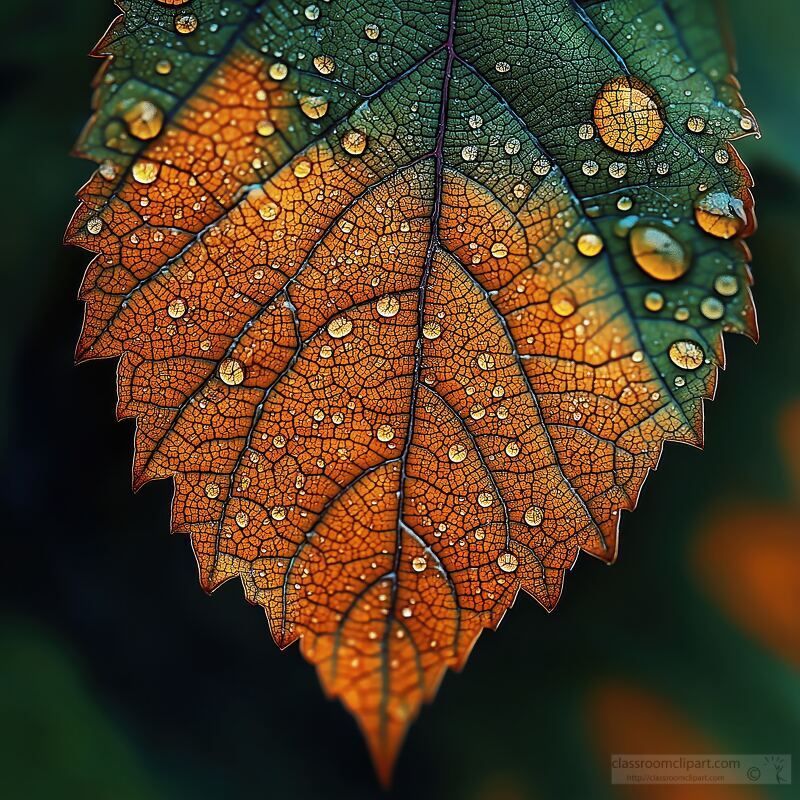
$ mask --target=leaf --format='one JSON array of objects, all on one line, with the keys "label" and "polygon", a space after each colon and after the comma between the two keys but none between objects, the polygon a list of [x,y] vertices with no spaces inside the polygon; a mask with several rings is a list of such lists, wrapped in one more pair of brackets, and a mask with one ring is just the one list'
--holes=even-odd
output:
[{"label": "leaf", "polygon": [[80,292],[88,307],[77,358],[120,357],[118,415],[136,418],[135,488],[154,478],[174,477],[173,530],[190,534],[203,586],[209,591],[238,575],[249,600],[264,607],[275,642],[283,648],[298,638],[326,689],[356,715],[385,782],[408,724],[433,695],[447,667],[461,667],[482,628],[495,628],[521,588],[551,610],[580,549],[610,562],[615,558],[620,511],[632,507],[666,440],[701,443],[703,399],[712,395],[725,330],[756,335],[743,236],[753,230],[751,180],[730,142],[756,126],[737,93],[710,2],[646,2],[335,0],[314,5],[246,0],[130,0],[94,53],[107,57],[96,86],[95,114],[77,149],[102,165],[84,189],[67,238],[95,252]]}]

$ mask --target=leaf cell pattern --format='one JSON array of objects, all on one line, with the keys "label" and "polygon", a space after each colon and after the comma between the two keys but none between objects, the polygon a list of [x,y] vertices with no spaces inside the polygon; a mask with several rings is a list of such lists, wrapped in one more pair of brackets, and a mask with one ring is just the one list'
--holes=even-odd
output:
[{"label": "leaf cell pattern", "polygon": [[279,0],[129,0],[94,52],[105,59],[95,87],[95,111],[77,150],[101,165],[83,190],[67,239],[96,253],[80,290],[87,310],[77,358],[119,357],[119,416],[136,418],[134,486],[156,478],[174,478],[173,529],[190,535],[206,590],[239,576],[248,599],[264,607],[275,642],[283,648],[298,638],[329,695],[339,697],[360,722],[382,779],[387,780],[404,732],[449,667],[461,666],[483,627],[495,628],[521,588],[551,610],[579,550],[613,561],[621,510],[631,509],[666,440],[700,443],[703,399],[712,396],[725,330],[756,334],[744,237],[753,229],[751,180],[730,141],[757,129],[738,94],[711,3],[690,0],[581,2],[562,0],[343,0],[306,4]]}]

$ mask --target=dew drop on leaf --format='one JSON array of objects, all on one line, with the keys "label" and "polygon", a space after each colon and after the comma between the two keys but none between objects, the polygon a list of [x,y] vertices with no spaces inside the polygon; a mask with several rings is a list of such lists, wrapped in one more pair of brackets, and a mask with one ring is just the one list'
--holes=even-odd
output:
[{"label": "dew drop on leaf", "polygon": [[244,368],[240,361],[234,358],[226,358],[219,364],[218,372],[220,379],[226,384],[230,386],[236,386],[243,382],[245,375]]},{"label": "dew drop on leaf", "polygon": [[643,81],[631,76],[620,76],[609,81],[602,87],[595,101],[593,113],[594,122],[600,137],[606,145],[617,152],[634,153],[649,149],[658,141],[664,131],[664,123],[655,91]]},{"label": "dew drop on leaf", "polygon": [[676,366],[682,369],[694,370],[698,368],[702,365],[705,355],[703,350],[697,343],[690,340],[680,340],[673,343],[669,349],[669,358]]},{"label": "dew drop on leaf", "polygon": [[518,567],[518,559],[513,553],[507,552],[502,552],[497,559],[497,565],[502,571],[508,573],[516,571]]},{"label": "dew drop on leaf", "polygon": [[663,227],[650,224],[638,224],[630,230],[629,241],[631,252],[636,263],[648,276],[663,281],[673,281],[683,276],[689,269],[690,259],[687,247],[670,231]]}]

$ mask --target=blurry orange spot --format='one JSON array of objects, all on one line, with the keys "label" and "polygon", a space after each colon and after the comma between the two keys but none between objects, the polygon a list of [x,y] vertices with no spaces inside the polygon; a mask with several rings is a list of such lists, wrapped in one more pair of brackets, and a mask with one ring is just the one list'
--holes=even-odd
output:
[{"label": "blurry orange spot", "polygon": [[[620,681],[608,680],[593,691],[588,701],[588,717],[599,768],[603,774],[610,775],[612,756],[616,754],[680,754],[725,753],[725,746],[707,737],[691,720],[661,697],[644,689]],[[763,796],[750,787],[737,785],[716,786],[683,784],[679,785],[621,785],[612,787],[626,797],[648,800],[755,800]]]}]

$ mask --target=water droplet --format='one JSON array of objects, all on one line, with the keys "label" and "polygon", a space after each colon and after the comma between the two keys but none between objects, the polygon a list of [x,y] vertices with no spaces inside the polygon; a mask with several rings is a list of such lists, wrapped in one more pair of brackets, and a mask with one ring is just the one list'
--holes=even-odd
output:
[{"label": "water droplet", "polygon": [[98,235],[101,231],[103,227],[103,222],[101,218],[97,217],[92,217],[87,221],[86,225],[88,233],[92,235]]},{"label": "water droplet", "polygon": [[504,148],[505,152],[510,155],[513,155],[519,152],[521,146],[519,139],[512,137],[505,142]]},{"label": "water droplet", "polygon": [[132,175],[135,181],[142,184],[151,184],[157,179],[160,169],[160,165],[154,162],[148,161],[137,161],[132,168]]},{"label": "water droplet", "polygon": [[518,443],[512,441],[507,444],[505,448],[505,452],[507,456],[512,457],[516,457],[520,451],[520,447]]},{"label": "water droplet", "polygon": [[140,140],[149,140],[155,138],[160,133],[163,126],[164,118],[163,111],[151,101],[143,100],[136,103],[123,114],[123,118],[131,135]]},{"label": "water droplet", "polygon": [[493,370],[495,366],[495,360],[492,354],[487,352],[484,352],[479,354],[476,361],[479,368],[485,371]]},{"label": "water droplet", "polygon": [[508,254],[508,247],[502,242],[495,242],[491,247],[490,251],[492,256],[496,258],[505,258]]},{"label": "water droplet", "polygon": [[367,143],[367,137],[363,132],[355,130],[349,130],[343,136],[341,142],[344,150],[351,155],[360,155],[365,151]]},{"label": "water droplet", "polygon": [[593,233],[585,233],[580,236],[577,241],[577,248],[580,253],[587,257],[593,257],[602,252],[604,245],[602,238],[598,235]]},{"label": "water droplet", "polygon": [[622,162],[612,162],[608,168],[609,175],[613,178],[620,179],[624,177],[627,173],[628,168],[626,164]]},{"label": "water droplet", "polygon": [[690,116],[686,122],[686,127],[690,132],[700,134],[706,129],[706,120],[699,116]]},{"label": "water droplet", "polygon": [[390,318],[396,316],[400,309],[400,303],[397,297],[391,295],[387,295],[377,300],[376,309],[379,315],[386,318]]},{"label": "water droplet", "polygon": [[621,196],[617,201],[616,207],[617,205],[618,210],[625,212],[630,210],[633,205],[633,201],[630,197],[626,196]]},{"label": "water droplet", "polygon": [[276,434],[273,438],[272,442],[275,447],[280,449],[286,446],[286,437],[281,434]]},{"label": "water droplet", "polygon": [[473,129],[477,129],[481,127],[484,121],[481,115],[473,114],[469,117],[468,122],[469,126]]},{"label": "water droplet", "polygon": [[718,320],[723,317],[725,311],[724,306],[720,300],[714,297],[706,297],[701,301],[700,308],[702,315],[710,320]]},{"label": "water droplet", "polygon": [[664,129],[664,123],[657,94],[649,85],[632,76],[620,76],[609,81],[603,85],[594,104],[593,117],[598,133],[605,144],[612,149],[624,153],[642,152],[652,147],[660,138]]},{"label": "water droplet", "polygon": [[381,442],[386,443],[392,441],[395,436],[395,432],[392,426],[388,424],[384,424],[379,426],[376,433],[377,439]]},{"label": "water droplet", "polygon": [[665,303],[663,295],[656,291],[650,291],[645,295],[644,304],[646,309],[652,312],[658,312],[663,308]]},{"label": "water droplet", "polygon": [[597,174],[599,170],[599,166],[597,162],[592,160],[584,161],[581,168],[583,173],[587,176],[591,177]]},{"label": "water droplet", "polygon": [[739,289],[738,281],[737,277],[731,274],[721,274],[715,279],[714,286],[715,290],[721,295],[727,297],[731,297],[736,295]]},{"label": "water droplet", "polygon": [[322,346],[320,349],[320,357],[324,359],[330,358],[333,354],[333,350],[328,344]]},{"label": "water droplet", "polygon": [[332,56],[323,54],[315,56],[313,63],[318,72],[324,75],[329,75],[335,70],[335,61]]},{"label": "water droplet", "polygon": [[205,485],[204,491],[206,495],[209,499],[214,499],[218,497],[220,493],[220,488],[218,484],[214,482],[210,482]]},{"label": "water droplet", "polygon": [[747,224],[747,216],[743,201],[730,195],[726,192],[714,192],[702,197],[695,206],[695,219],[702,230],[711,235],[723,239],[729,239],[740,233]]},{"label": "water droplet", "polygon": [[724,165],[728,163],[730,159],[730,156],[727,150],[723,149],[719,149],[715,151],[714,156],[716,162],[721,165]]},{"label": "water droplet", "polygon": [[311,119],[320,119],[327,113],[329,106],[328,100],[324,97],[318,96],[302,96],[299,103],[302,112]]},{"label": "water droplet", "polygon": [[494,496],[489,492],[480,492],[477,499],[479,505],[483,508],[488,508],[493,504],[494,500]]},{"label": "water droplet", "polygon": [[182,35],[187,35],[192,33],[198,28],[198,18],[194,13],[188,12],[184,12],[175,16],[174,21],[175,30]]},{"label": "water droplet", "polygon": [[281,505],[277,505],[272,508],[270,512],[272,519],[276,521],[280,521],[285,519],[287,515],[287,511],[286,507]]},{"label": "water droplet", "polygon": [[238,511],[235,517],[236,522],[239,527],[243,529],[248,525],[249,521],[249,515],[244,511]]},{"label": "water droplet", "polygon": [[378,25],[373,23],[368,23],[364,28],[364,32],[368,39],[373,40],[378,40],[380,33],[380,29]]},{"label": "water droplet", "polygon": [[311,173],[312,169],[311,163],[308,159],[302,158],[294,163],[293,170],[293,174],[300,179],[307,177]]},{"label": "water droplet", "polygon": [[448,453],[448,458],[453,463],[461,463],[467,458],[467,448],[461,443],[450,446]]},{"label": "water droplet", "polygon": [[543,510],[537,506],[532,506],[527,509],[524,515],[524,520],[527,525],[531,527],[538,527],[542,522],[544,517]]},{"label": "water droplet", "polygon": [[497,565],[502,571],[508,573],[516,571],[518,567],[518,559],[513,553],[507,552],[502,552],[497,559]]},{"label": "water droplet", "polygon": [[669,358],[676,366],[682,369],[694,370],[700,367],[704,360],[705,355],[703,350],[697,343],[690,340],[680,340],[673,343],[669,349]]},{"label": "water droplet", "polygon": [[632,255],[637,264],[646,274],[658,280],[670,281],[678,279],[688,271],[690,265],[689,250],[667,229],[653,224],[640,224],[633,227],[630,233],[629,242]]},{"label": "water droplet", "polygon": [[320,14],[320,10],[318,6],[314,4],[311,4],[306,7],[304,11],[304,15],[308,20],[313,21],[317,20]]},{"label": "water droplet", "polygon": [[552,168],[552,166],[549,160],[543,156],[540,156],[533,160],[531,167],[534,174],[540,177],[548,175]]},{"label": "water droplet", "polygon": [[180,298],[176,298],[169,303],[167,311],[169,316],[174,319],[180,319],[186,314],[186,305],[184,300]]},{"label": "water droplet", "polygon": [[674,313],[674,319],[677,321],[684,322],[688,320],[690,316],[689,309],[683,306],[679,306]]},{"label": "water droplet", "polygon": [[265,221],[272,221],[278,216],[279,208],[274,202],[268,201],[259,206],[258,212],[261,218]]},{"label": "water droplet", "polygon": [[472,145],[467,145],[462,148],[461,152],[461,156],[463,160],[468,162],[475,161],[477,158],[478,151],[476,146]]},{"label": "water droplet", "polygon": [[573,314],[577,308],[575,299],[573,294],[568,291],[557,291],[551,298],[551,307],[556,314],[563,317],[567,317]]},{"label": "water droplet", "polygon": [[275,126],[273,122],[268,119],[264,119],[257,123],[256,130],[259,135],[263,137],[268,137],[275,133]]},{"label": "water droplet", "polygon": [[234,358],[226,358],[220,364],[218,368],[218,374],[221,380],[226,384],[230,386],[235,386],[240,384],[244,381],[245,373],[244,368],[240,361]]},{"label": "water droplet", "polygon": [[288,69],[287,65],[281,62],[276,62],[271,65],[269,69],[269,77],[275,81],[282,81],[288,76]]},{"label": "water droplet", "polygon": [[498,61],[495,65],[495,69],[497,72],[502,74],[510,71],[510,63],[503,61]]},{"label": "water droplet", "polygon": [[166,59],[162,59],[157,62],[155,66],[155,70],[157,74],[165,76],[171,73],[173,67],[171,62]]},{"label": "water droplet", "polygon": [[427,560],[422,556],[415,556],[412,561],[412,568],[415,572],[420,573],[424,571],[427,567]]},{"label": "water droplet", "polygon": [[585,123],[580,125],[578,131],[578,135],[581,140],[589,140],[593,138],[595,134],[594,128],[591,123]]},{"label": "water droplet", "polygon": [[423,335],[426,339],[433,340],[437,339],[441,334],[441,325],[435,321],[424,323],[422,331]]},{"label": "water droplet", "polygon": [[351,321],[347,317],[341,316],[330,320],[327,326],[327,333],[334,338],[342,338],[351,333],[353,326]]}]

